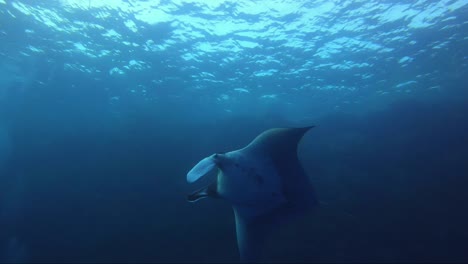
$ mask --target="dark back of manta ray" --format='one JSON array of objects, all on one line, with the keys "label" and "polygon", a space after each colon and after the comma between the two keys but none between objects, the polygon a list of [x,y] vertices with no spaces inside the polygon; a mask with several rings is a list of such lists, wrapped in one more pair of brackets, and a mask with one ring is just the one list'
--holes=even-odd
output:
[{"label": "dark back of manta ray", "polygon": [[303,128],[285,128],[273,129],[266,131],[260,135],[250,144],[251,148],[250,151],[262,153],[260,155],[267,154],[271,158],[282,183],[282,193],[286,200],[286,202],[278,207],[251,220],[246,224],[245,229],[247,233],[252,234],[250,244],[255,249],[251,249],[247,254],[241,257],[241,262],[258,261],[263,258],[265,240],[269,240],[274,233],[275,230],[294,219],[298,219],[318,205],[318,202],[315,191],[307,174],[299,161],[297,152],[298,146],[303,136],[311,127]]},{"label": "dark back of manta ray", "polygon": [[[285,129],[285,131],[280,131],[277,133],[286,133],[288,137],[277,137],[282,139],[269,144],[269,152],[275,166],[281,178],[283,185],[283,194],[287,201],[284,205],[260,217],[256,220],[264,222],[265,219],[271,219],[271,225],[280,224],[302,215],[308,212],[313,208],[318,205],[318,201],[315,190],[298,157],[298,145],[306,132],[313,128],[313,127]],[[270,133],[276,133],[272,129]],[[270,136],[266,133],[265,137]]]}]

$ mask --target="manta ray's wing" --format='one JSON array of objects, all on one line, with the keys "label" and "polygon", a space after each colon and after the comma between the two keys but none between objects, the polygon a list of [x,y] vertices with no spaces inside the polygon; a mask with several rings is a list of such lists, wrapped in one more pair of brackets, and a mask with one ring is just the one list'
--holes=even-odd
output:
[{"label": "manta ray's wing", "polygon": [[235,217],[237,242],[241,261],[246,262],[257,262],[259,261],[263,245],[270,232],[279,226],[283,222],[291,217],[291,211],[286,204],[267,213],[252,218],[250,215],[257,209],[238,206],[233,206]]},{"label": "manta ray's wing", "polygon": [[260,256],[261,249],[267,234],[273,227],[272,223],[268,217],[267,220],[269,221],[262,221],[258,218],[250,218],[245,216],[245,210],[250,210],[247,208],[237,207],[233,207],[235,216],[236,230],[237,243],[241,261],[246,262],[254,262],[259,260]]},{"label": "manta ray's wing", "polygon": [[282,183],[282,193],[288,202],[287,206],[289,213],[299,213],[308,209],[318,203],[314,189],[298,158],[297,153],[298,143],[306,132],[314,126],[299,128],[278,128],[267,130],[255,138],[244,150],[257,155],[266,155],[270,157]]},{"label": "manta ray's wing", "polygon": [[258,216],[256,212],[264,209],[255,206],[233,205],[236,223],[236,229],[238,245],[242,261],[257,261],[265,238],[271,230],[275,229],[280,224],[296,216],[300,215],[317,204],[315,192],[308,178],[297,157],[297,145],[303,136],[311,127],[303,128],[285,128],[271,129],[261,134],[242,150],[255,155],[268,156],[272,159],[273,163],[282,183],[282,194],[285,198],[286,202],[275,208]]}]

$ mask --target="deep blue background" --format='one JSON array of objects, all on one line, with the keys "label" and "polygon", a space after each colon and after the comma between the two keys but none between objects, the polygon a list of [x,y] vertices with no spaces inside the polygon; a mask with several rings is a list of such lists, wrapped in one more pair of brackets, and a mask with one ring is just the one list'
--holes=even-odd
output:
[{"label": "deep blue background", "polygon": [[[198,160],[216,151],[225,151],[241,147],[266,128],[288,124],[273,117],[257,120],[244,116],[211,121],[186,122],[180,117],[167,118],[167,114],[131,108],[127,118],[115,119],[97,107],[91,109],[74,97],[66,104],[55,105],[45,90],[40,95],[25,99],[23,106],[11,105],[8,110],[10,132],[13,148],[0,179],[3,203],[12,205],[1,221],[2,230],[0,244],[5,248],[12,237],[17,237],[26,248],[23,260],[35,261],[235,261],[237,257],[233,218],[229,206],[221,201],[205,200],[192,204],[185,201],[186,194],[195,188],[185,183],[185,174]],[[328,115],[313,121],[317,126],[304,137],[299,149],[299,155],[324,205],[273,238],[266,254],[266,259],[302,261],[467,261],[466,242],[468,235],[466,204],[468,180],[468,107],[464,100],[438,103],[408,100],[394,103],[386,110],[358,116],[342,113]]]}]

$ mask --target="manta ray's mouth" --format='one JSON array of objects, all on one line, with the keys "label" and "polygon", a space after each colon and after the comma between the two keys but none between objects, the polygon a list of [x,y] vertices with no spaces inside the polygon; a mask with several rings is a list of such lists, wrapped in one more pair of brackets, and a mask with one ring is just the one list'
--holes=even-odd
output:
[{"label": "manta ray's mouth", "polygon": [[216,189],[216,182],[209,185],[196,190],[188,195],[187,196],[187,201],[191,202],[195,202],[201,199],[208,197],[218,198],[219,196]]},{"label": "manta ray's mouth", "polygon": [[195,202],[198,201],[198,200],[208,196],[207,192],[205,190],[204,191],[205,187],[202,188],[197,190],[187,195],[187,201],[191,202]]}]

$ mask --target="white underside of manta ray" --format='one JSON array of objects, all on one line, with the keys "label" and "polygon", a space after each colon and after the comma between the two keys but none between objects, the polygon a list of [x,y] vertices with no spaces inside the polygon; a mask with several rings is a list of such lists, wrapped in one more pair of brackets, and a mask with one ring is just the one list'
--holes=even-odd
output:
[{"label": "white underside of manta ray", "polygon": [[318,204],[314,190],[306,174],[297,157],[297,146],[304,134],[314,126],[299,128],[278,128],[270,129],[260,134],[248,145],[241,149],[221,154],[214,154],[203,159],[191,169],[187,175],[187,182],[193,183],[216,167],[219,171],[216,180],[211,184],[194,192],[188,196],[188,200],[193,202],[205,197],[221,198],[231,203],[234,211],[236,226],[237,242],[241,261],[257,261],[266,235],[272,231],[285,220],[305,212]]}]

